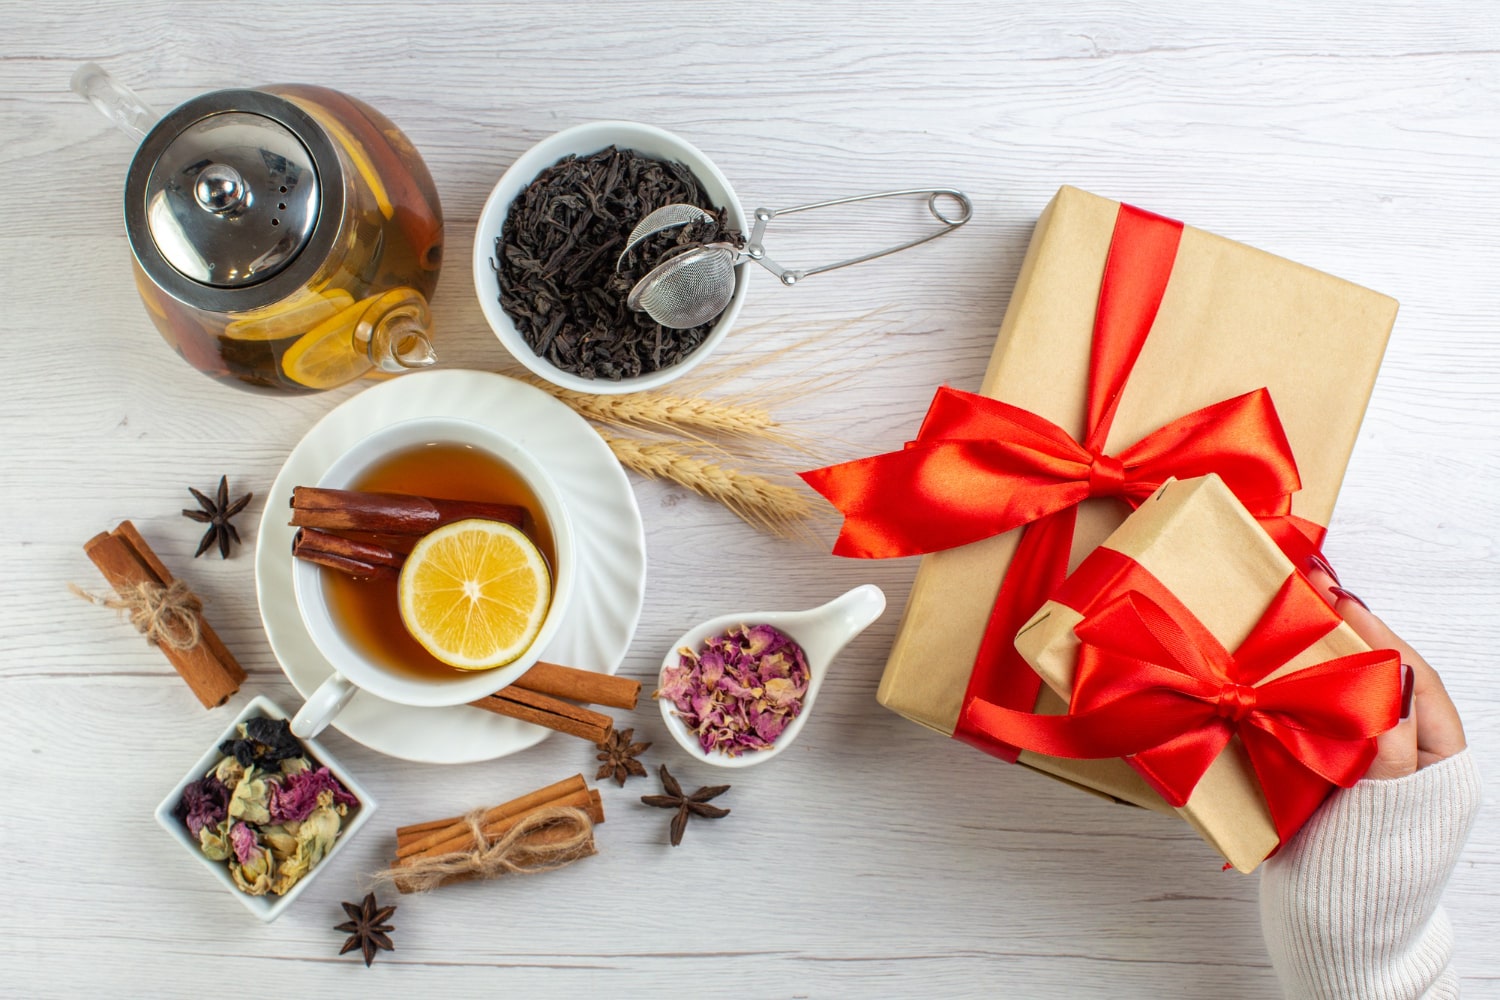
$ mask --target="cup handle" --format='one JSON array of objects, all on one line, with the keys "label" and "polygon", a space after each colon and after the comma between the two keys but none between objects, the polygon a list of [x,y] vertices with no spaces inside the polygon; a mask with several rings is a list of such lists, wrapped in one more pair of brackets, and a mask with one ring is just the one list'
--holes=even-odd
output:
[{"label": "cup handle", "polygon": [[292,734],[300,738],[313,738],[326,728],[342,709],[348,704],[360,689],[341,674],[335,673],[322,683],[306,701],[291,723]]}]

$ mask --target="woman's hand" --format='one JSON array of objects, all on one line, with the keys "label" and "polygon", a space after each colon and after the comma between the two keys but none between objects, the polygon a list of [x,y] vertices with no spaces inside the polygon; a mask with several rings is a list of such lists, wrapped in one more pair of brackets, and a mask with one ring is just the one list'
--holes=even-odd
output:
[{"label": "woman's hand", "polygon": [[1465,749],[1466,741],[1459,715],[1438,674],[1414,649],[1397,636],[1354,595],[1340,586],[1330,567],[1319,559],[1308,579],[1336,600],[1335,609],[1364,641],[1376,649],[1396,649],[1410,672],[1405,679],[1408,702],[1403,705],[1403,718],[1395,727],[1378,738],[1378,753],[1365,777],[1373,779],[1402,778]]}]

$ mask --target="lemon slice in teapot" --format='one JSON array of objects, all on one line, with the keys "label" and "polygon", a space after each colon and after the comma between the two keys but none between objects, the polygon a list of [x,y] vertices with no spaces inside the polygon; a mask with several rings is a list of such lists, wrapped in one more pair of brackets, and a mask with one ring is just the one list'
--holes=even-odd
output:
[{"label": "lemon slice in teapot", "polygon": [[231,339],[245,341],[270,341],[288,338],[306,333],[325,321],[331,319],[354,304],[353,296],[344,289],[335,289],[324,292],[311,292],[263,310],[247,313],[225,325],[225,336]]},{"label": "lemon slice in teapot", "polygon": [[282,370],[289,379],[313,389],[325,389],[337,386],[356,378],[372,366],[369,356],[355,344],[354,329],[370,303],[366,300],[349,306],[313,327],[286,351],[281,360]]}]

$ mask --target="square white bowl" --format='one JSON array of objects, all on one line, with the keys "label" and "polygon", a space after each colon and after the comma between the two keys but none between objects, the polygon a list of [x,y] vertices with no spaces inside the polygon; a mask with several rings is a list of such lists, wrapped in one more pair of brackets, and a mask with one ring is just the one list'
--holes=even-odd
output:
[{"label": "square white bowl", "polygon": [[302,739],[309,757],[317,764],[325,766],[359,802],[359,806],[347,817],[333,846],[325,856],[284,895],[252,896],[241,891],[234,883],[226,862],[212,860],[204,855],[184,824],[172,814],[187,785],[201,778],[224,756],[218,748],[224,741],[238,737],[237,726],[250,718],[261,716],[285,720],[289,715],[265,696],[255,696],[154,811],[157,822],[250,911],[263,922],[274,921],[344,847],[374,813],[377,805],[368,791],[361,785],[314,739]]}]

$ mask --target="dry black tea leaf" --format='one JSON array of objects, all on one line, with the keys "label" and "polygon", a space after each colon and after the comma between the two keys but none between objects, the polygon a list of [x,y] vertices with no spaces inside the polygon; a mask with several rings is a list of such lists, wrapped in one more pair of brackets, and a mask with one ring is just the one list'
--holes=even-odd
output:
[{"label": "dry black tea leaf", "polygon": [[[686,165],[658,160],[612,146],[588,157],[569,156],[541,173],[511,204],[500,236],[494,242],[500,304],[535,353],[563,371],[585,378],[615,380],[635,377],[675,365],[694,351],[706,338],[715,321],[685,330],[665,328],[643,312],[632,312],[625,303],[631,288],[673,247],[717,241],[739,242],[741,234],[724,228],[725,211],[713,204]],[[652,236],[634,248],[616,272],[616,262],[633,227],[651,211],[674,202],[692,204],[714,215],[714,222],[692,224]]]}]

